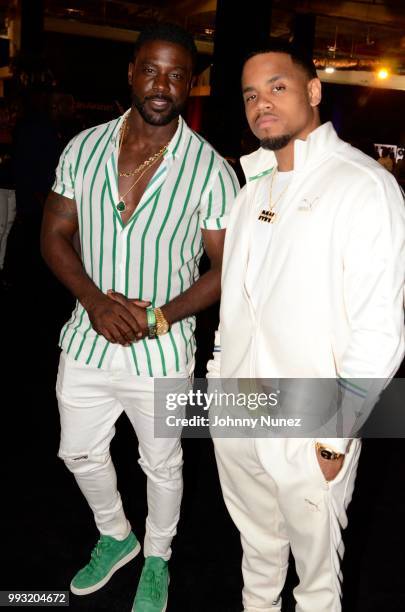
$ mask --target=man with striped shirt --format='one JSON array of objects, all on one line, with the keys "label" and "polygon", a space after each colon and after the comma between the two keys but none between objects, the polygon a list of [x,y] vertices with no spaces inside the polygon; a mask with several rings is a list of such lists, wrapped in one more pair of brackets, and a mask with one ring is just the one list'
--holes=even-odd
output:
[{"label": "man with striped shirt", "polygon": [[[53,190],[46,204],[42,236],[42,252],[50,268],[77,298],[76,308],[61,332],[60,345],[62,349],[57,384],[57,392],[61,421],[61,442],[59,454],[74,475],[93,512],[101,536],[88,564],[74,576],[70,590],[81,596],[100,589],[116,570],[138,554],[140,546],[124,514],[109,449],[117,417],[125,410],[135,430],[139,442],[140,464],[147,477],[148,509],[144,546],[145,562],[133,607],[136,612],[159,612],[167,607],[169,549],[178,522],[182,488],[182,452],[179,438],[154,438],[153,401],[153,378],[168,377],[171,391],[180,392],[187,389],[194,366],[194,314],[219,299],[223,242],[228,209],[238,190],[237,178],[224,160],[201,138],[188,128],[181,116],[191,85],[196,52],[192,37],[176,25],[159,24],[144,31],[138,39],[128,74],[132,97],[131,109],[120,118],[81,133],[70,142],[61,157]],[[198,266],[204,245],[212,268],[199,278]],[[75,251],[71,240],[78,229],[80,238],[81,258]]]}]

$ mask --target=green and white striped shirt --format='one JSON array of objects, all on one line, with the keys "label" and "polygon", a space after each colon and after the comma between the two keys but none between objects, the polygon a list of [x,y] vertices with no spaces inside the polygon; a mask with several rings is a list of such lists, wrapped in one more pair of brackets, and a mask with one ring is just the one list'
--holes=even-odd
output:
[{"label": "green and white striped shirt", "polygon": [[[215,230],[226,228],[228,210],[239,189],[235,174],[225,160],[204,140],[188,127],[182,117],[161,164],[150,181],[137,207],[128,223],[124,226],[115,205],[119,202],[118,185],[118,164],[119,132],[124,116],[78,134],[67,146],[59,161],[53,191],[77,202],[82,259],[87,274],[104,293],[110,288],[130,298],[150,300],[153,306],[161,306],[189,288],[198,279],[198,264],[203,251],[201,229]],[[141,376],[167,376],[188,370],[195,353],[195,317],[191,316],[173,325],[169,333],[153,340],[145,339],[126,348],[111,343],[94,331],[84,308],[78,301],[73,314],[61,331],[60,346],[76,360],[94,367],[108,369],[116,350],[124,350],[128,371]]]}]

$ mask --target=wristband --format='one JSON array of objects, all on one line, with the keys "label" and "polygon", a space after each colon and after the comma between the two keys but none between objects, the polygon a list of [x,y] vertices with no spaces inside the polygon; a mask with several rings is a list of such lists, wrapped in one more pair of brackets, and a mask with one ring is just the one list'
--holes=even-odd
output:
[{"label": "wristband", "polygon": [[161,309],[162,308],[155,308],[154,310],[156,321],[156,332],[157,336],[163,335],[164,334],[168,332],[170,328],[170,325],[166,319]]},{"label": "wristband", "polygon": [[146,309],[147,320],[148,330],[148,335],[149,339],[153,339],[156,338],[157,333],[156,322],[156,317],[155,313],[154,308],[151,307]]}]

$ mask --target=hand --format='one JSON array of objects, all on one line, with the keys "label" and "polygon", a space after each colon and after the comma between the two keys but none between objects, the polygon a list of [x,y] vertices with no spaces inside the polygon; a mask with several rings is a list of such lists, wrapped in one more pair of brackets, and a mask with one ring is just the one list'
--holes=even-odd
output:
[{"label": "hand", "polygon": [[115,292],[112,290],[108,290],[107,294],[110,299],[124,307],[128,310],[136,321],[138,326],[138,330],[136,336],[136,341],[144,337],[148,336],[149,330],[147,321],[146,308],[152,303],[148,301],[133,299],[129,299],[119,292]]},{"label": "hand", "polygon": [[337,476],[341,469],[343,464],[345,455],[342,455],[340,458],[333,460],[324,459],[321,455],[318,449],[316,451],[317,455],[317,459],[322,472],[325,478],[328,482],[333,480]]},{"label": "hand", "polygon": [[83,304],[88,313],[89,318],[93,328],[97,333],[103,335],[109,342],[121,344],[123,346],[130,346],[137,338],[137,334],[140,333],[140,327],[135,318],[130,311],[119,303],[112,300],[100,293],[89,305]]}]

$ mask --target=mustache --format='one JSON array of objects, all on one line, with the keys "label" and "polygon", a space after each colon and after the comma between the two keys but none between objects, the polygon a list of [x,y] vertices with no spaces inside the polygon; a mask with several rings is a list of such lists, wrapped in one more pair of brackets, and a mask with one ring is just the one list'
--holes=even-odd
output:
[{"label": "mustache", "polygon": [[163,94],[152,94],[154,95],[145,96],[144,98],[144,102],[151,100],[159,100],[159,101],[163,100],[167,102],[172,103],[173,101],[171,97]]}]

